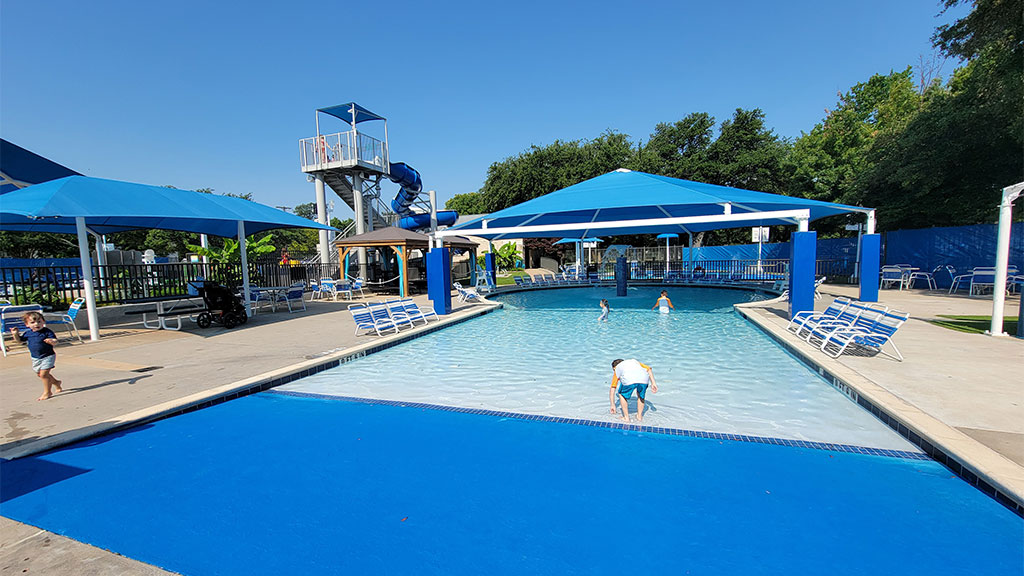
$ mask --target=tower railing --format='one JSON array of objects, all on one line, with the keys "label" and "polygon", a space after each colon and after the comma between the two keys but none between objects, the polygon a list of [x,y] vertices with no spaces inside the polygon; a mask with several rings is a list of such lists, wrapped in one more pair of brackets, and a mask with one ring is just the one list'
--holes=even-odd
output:
[{"label": "tower railing", "polygon": [[313,172],[339,168],[365,167],[385,174],[389,173],[388,155],[385,143],[371,136],[355,131],[348,131],[331,134],[327,134],[299,140],[301,168],[305,172]]}]

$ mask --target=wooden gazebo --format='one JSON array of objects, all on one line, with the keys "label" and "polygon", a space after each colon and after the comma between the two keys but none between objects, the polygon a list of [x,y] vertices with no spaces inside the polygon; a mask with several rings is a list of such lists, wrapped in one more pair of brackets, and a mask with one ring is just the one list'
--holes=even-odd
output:
[{"label": "wooden gazebo", "polygon": [[[400,297],[408,296],[408,257],[410,250],[418,249],[427,252],[430,247],[430,239],[428,235],[396,227],[387,227],[362,234],[345,238],[335,241],[343,271],[347,269],[347,258],[351,251],[358,248],[391,248],[396,254],[399,266],[399,283]],[[471,251],[471,262],[475,264],[477,244],[467,239],[456,236],[444,237],[444,247],[467,250]]]}]

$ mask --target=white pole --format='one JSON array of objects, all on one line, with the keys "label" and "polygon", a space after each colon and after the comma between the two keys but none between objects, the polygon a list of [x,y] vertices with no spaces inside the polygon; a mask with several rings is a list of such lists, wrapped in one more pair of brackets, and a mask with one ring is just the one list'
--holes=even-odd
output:
[{"label": "white pole", "polygon": [[580,276],[581,258],[582,246],[583,242],[582,239],[575,243],[576,245],[576,261],[575,276],[577,280]]},{"label": "white pole", "polygon": [[[430,190],[428,194],[430,205],[430,229],[431,231],[430,235],[434,242],[433,246],[437,248],[443,247],[443,240],[436,237],[437,227],[437,215],[436,192],[435,190]],[[476,265],[475,261],[470,265],[474,266],[474,271]]]},{"label": "white pole", "polygon": [[[200,234],[200,245],[205,249],[209,250],[209,242],[207,234]],[[204,253],[202,257],[202,264],[208,264],[209,260],[208,256]]]},{"label": "white pole", "polygon": [[688,239],[689,267],[689,271],[692,280],[693,266],[693,234],[688,232]]},{"label": "white pole", "polygon": [[764,228],[758,225],[758,258],[757,269],[759,274],[762,270],[762,248],[763,234]]},{"label": "white pole", "polygon": [[249,304],[250,300],[250,282],[247,261],[246,239],[244,221],[238,220],[238,237],[241,260],[243,287],[243,295],[245,306],[247,316],[251,317],[252,315]]},{"label": "white pole", "polygon": [[871,210],[867,215],[866,224],[866,234],[875,234],[876,222],[876,214],[875,210]]},{"label": "white pole", "polygon": [[855,279],[859,277],[859,266],[861,245],[861,238],[864,226],[858,223],[857,249],[854,272],[852,276]]},{"label": "white pole", "polygon": [[[366,214],[362,192],[363,188],[363,179],[359,173],[352,173],[352,179],[353,201],[353,208],[355,215],[355,230],[357,235],[362,234],[366,232]],[[367,252],[365,247],[358,247],[357,252],[359,263],[359,276],[367,280]],[[355,122],[353,121],[352,126],[355,131]],[[354,109],[352,109],[353,118],[355,113]],[[355,147],[358,152],[358,142]],[[342,272],[347,275],[347,270]]]},{"label": "white pole", "polygon": [[96,308],[96,302],[87,235],[85,223],[85,218],[80,216],[76,218],[76,226],[81,265],[82,264],[84,288],[89,326],[90,334],[90,340],[95,341],[99,341],[99,331],[98,316]]},{"label": "white pole", "polygon": [[1003,189],[1003,196],[1000,206],[996,256],[992,315],[990,329],[990,335],[999,336],[1003,335],[1003,320],[1009,251],[1012,220],[1012,208],[1013,202],[1021,193],[1024,188],[1024,182]]},{"label": "white pole", "polygon": [[[315,191],[315,198],[317,210],[317,222],[322,224],[329,225],[328,219],[326,197],[324,178],[319,174],[314,175]],[[319,246],[318,244],[321,266],[330,264],[330,255],[329,236],[327,230],[319,230]]]}]

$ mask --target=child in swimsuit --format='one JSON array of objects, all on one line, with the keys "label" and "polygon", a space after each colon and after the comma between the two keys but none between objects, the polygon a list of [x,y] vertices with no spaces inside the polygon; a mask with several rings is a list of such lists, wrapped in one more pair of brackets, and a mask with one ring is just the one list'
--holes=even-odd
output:
[{"label": "child in swimsuit", "polygon": [[674,310],[674,307],[671,302],[667,295],[667,291],[663,290],[660,296],[656,302],[652,309],[659,308],[659,312],[663,314],[668,314],[670,310]]},{"label": "child in swimsuit", "polygon": [[603,299],[600,301],[600,305],[602,312],[598,319],[599,322],[602,321],[608,322],[608,316],[610,311],[610,307],[607,299]]}]

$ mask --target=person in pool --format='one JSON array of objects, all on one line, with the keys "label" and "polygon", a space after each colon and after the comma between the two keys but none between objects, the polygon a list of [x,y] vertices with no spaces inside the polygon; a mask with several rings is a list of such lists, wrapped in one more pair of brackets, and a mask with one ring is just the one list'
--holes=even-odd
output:
[{"label": "person in pool", "polygon": [[600,302],[600,306],[602,310],[601,314],[598,319],[599,322],[603,321],[607,322],[610,309],[609,303],[607,299],[602,299]]},{"label": "person in pool", "polygon": [[653,393],[657,393],[658,389],[651,367],[644,364],[634,359],[617,359],[612,362],[613,374],[610,392],[610,413],[616,414],[615,397],[618,396],[622,411],[622,421],[629,422],[628,400],[632,395],[633,391],[637,391],[637,422],[642,422],[645,405],[645,393],[649,384]]},{"label": "person in pool", "polygon": [[656,302],[652,309],[659,308],[659,312],[663,314],[668,314],[670,310],[674,310],[674,307],[671,301],[667,295],[667,291],[663,290],[660,296]]}]

